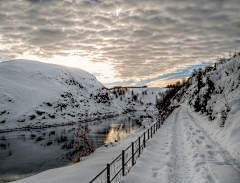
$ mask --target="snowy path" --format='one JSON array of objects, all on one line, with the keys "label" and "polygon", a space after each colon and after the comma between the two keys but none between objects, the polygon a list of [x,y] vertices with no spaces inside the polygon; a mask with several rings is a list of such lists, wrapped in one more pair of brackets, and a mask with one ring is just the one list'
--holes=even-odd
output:
[{"label": "snowy path", "polygon": [[210,136],[200,124],[204,122],[201,116],[191,111],[188,107],[184,106],[177,109],[169,117],[162,127],[153,138],[148,142],[147,147],[135,165],[127,176],[123,178],[120,182],[153,182],[188,183],[192,182],[215,183],[240,183],[240,157],[231,157],[230,153],[226,150],[214,139]]},{"label": "snowy path", "polygon": [[187,183],[191,182],[191,172],[190,165],[187,152],[187,147],[184,141],[185,141],[184,138],[182,128],[179,122],[177,122],[180,118],[181,120],[180,114],[181,116],[180,109],[176,115],[177,117],[174,122],[173,128],[172,130],[175,135],[173,135],[171,151],[172,152],[171,156],[174,158],[171,161],[171,162],[173,169],[171,174],[172,174],[170,178],[171,182],[178,182]]}]

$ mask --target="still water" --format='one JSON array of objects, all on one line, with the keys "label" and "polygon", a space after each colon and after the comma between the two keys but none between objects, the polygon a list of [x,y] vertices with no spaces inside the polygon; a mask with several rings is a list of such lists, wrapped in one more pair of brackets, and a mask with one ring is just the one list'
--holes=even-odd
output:
[{"label": "still water", "polygon": [[[77,139],[75,135],[81,125],[82,124],[75,124],[75,125],[50,128],[46,129],[25,131],[20,131],[4,133],[0,133],[0,182],[6,182],[15,180],[30,176],[49,169],[66,166],[72,164],[67,157],[72,157],[76,156],[76,152],[74,149],[74,145]],[[102,120],[89,122],[87,124],[90,131],[90,136],[93,141],[95,148],[105,143],[113,142],[122,140],[129,134],[134,132],[140,126],[136,123],[140,120],[140,116],[146,114],[143,112],[136,113],[128,113],[128,114]]]}]

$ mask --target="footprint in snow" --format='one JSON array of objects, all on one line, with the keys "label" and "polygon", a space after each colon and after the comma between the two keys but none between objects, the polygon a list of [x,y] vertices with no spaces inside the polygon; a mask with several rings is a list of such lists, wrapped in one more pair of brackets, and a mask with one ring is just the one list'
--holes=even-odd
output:
[{"label": "footprint in snow", "polygon": [[206,145],[207,148],[212,148],[212,145]]},{"label": "footprint in snow", "polygon": [[193,157],[193,158],[197,158],[199,154],[197,153],[195,153]]},{"label": "footprint in snow", "polygon": [[196,162],[194,166],[194,168],[198,168],[196,167],[206,164],[206,162]]},{"label": "footprint in snow", "polygon": [[172,164],[169,162],[168,162],[166,164],[168,167],[172,167]]},{"label": "footprint in snow", "polygon": [[199,144],[202,144],[202,140],[198,139],[195,141]]},{"label": "footprint in snow", "polygon": [[201,170],[198,166],[195,170],[197,172],[199,172]]},{"label": "footprint in snow", "polygon": [[198,137],[203,140],[205,140],[205,137],[203,136]]},{"label": "footprint in snow", "polygon": [[158,174],[158,172],[154,172],[153,175],[154,178],[157,178]]},{"label": "footprint in snow", "polygon": [[215,157],[219,154],[215,151],[208,151],[209,155],[213,157]]},{"label": "footprint in snow", "polygon": [[199,153],[195,153],[193,156],[193,158],[202,157],[200,158],[205,158],[205,155],[204,154],[200,154],[199,156]]},{"label": "footprint in snow", "polygon": [[215,176],[211,173],[208,175],[207,176],[207,177],[211,183],[215,183],[216,181],[216,180]]}]

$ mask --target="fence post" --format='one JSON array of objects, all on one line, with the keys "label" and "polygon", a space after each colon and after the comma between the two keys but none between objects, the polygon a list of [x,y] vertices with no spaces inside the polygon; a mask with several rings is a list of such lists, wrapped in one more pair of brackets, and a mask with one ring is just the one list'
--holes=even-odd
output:
[{"label": "fence post", "polygon": [[124,176],[125,172],[125,160],[124,159],[125,155],[125,151],[123,149],[122,152],[122,176]]},{"label": "fence post", "polygon": [[152,137],[152,125],[151,127],[151,139]]},{"label": "fence post", "polygon": [[134,143],[132,141],[132,166],[134,166]]},{"label": "fence post", "polygon": [[141,144],[140,137],[138,137],[139,145],[139,157],[141,153]]},{"label": "fence post", "polygon": [[149,139],[149,128],[148,130],[148,141]]},{"label": "fence post", "polygon": [[110,183],[110,164],[107,164],[107,183]]},{"label": "fence post", "polygon": [[145,149],[146,145],[146,141],[145,143],[146,139],[145,133],[147,132],[144,132],[144,136],[143,143]]}]

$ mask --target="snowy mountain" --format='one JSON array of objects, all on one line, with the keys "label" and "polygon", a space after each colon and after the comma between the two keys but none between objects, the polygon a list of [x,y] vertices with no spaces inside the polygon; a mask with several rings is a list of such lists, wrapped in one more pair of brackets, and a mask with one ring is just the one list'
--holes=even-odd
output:
[{"label": "snowy mountain", "polygon": [[94,76],[80,69],[48,64],[34,61],[20,60],[14,60],[0,63],[0,129],[2,130],[25,127],[41,127],[49,125],[61,125],[81,121],[96,119],[113,116],[124,112],[123,105],[119,105],[114,96],[104,88],[102,84],[98,82]]}]

